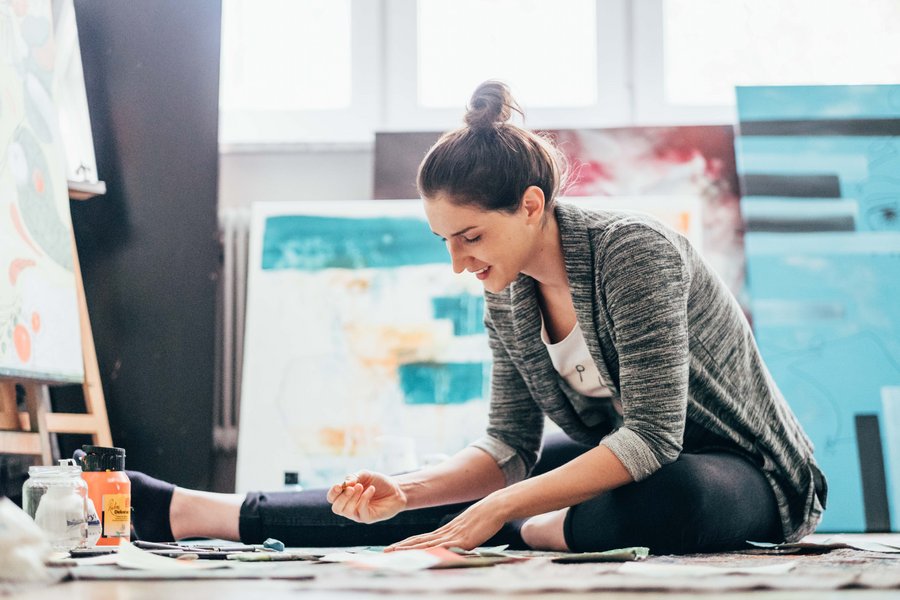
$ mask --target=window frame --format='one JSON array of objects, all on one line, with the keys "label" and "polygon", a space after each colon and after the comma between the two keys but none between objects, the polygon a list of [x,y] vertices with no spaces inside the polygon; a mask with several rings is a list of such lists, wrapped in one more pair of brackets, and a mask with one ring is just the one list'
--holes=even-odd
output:
[{"label": "window frame", "polygon": [[[352,96],[350,108],[340,110],[250,111],[221,111],[220,116],[220,138],[223,151],[320,151],[324,148],[355,150],[372,146],[375,132],[432,131],[452,129],[461,125],[463,106],[452,108],[429,108],[418,105],[417,30],[417,0],[352,0]],[[598,103],[589,107],[526,107],[526,126],[537,129],[615,127],[693,124],[729,125],[736,122],[736,107],[732,105],[682,105],[668,102],[665,97],[664,0],[595,0],[597,5],[597,61]]]}]

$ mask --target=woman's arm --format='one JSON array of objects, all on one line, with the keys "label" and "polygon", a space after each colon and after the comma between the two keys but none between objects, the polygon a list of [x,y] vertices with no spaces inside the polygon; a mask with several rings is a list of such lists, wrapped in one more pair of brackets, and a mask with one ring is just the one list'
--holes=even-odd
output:
[{"label": "woman's arm", "polygon": [[664,465],[675,461],[681,453],[688,401],[691,356],[689,338],[688,306],[691,282],[691,274],[679,246],[663,233],[640,223],[630,223],[615,228],[606,238],[598,268],[598,278],[602,281],[606,307],[612,322],[612,333],[617,353],[619,372],[619,389],[623,411],[623,426],[602,441],[622,462],[636,481],[645,479]]},{"label": "woman's arm", "polygon": [[330,488],[326,496],[333,512],[356,522],[371,523],[386,520],[405,510],[466,501],[480,498],[503,487],[505,478],[500,468],[490,455],[474,447],[468,447],[439,465],[399,476],[391,476],[369,471],[361,471],[347,477],[345,481]]},{"label": "woman's arm", "polygon": [[401,489],[407,499],[407,509],[413,509],[480,499],[504,487],[505,477],[494,459],[482,450],[472,447],[467,447],[445,461],[435,466],[398,476],[397,479]]},{"label": "woman's arm", "polygon": [[604,446],[599,446],[555,469],[539,476],[528,479],[494,493],[485,499],[498,511],[503,515],[505,521],[524,518],[576,505],[602,493],[632,482],[633,478],[622,463],[610,449]]}]

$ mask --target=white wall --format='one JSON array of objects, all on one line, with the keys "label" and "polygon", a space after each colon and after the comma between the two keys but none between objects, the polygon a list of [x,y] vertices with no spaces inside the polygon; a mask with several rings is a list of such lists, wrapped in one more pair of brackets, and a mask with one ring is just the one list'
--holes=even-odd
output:
[{"label": "white wall", "polygon": [[371,198],[373,187],[373,152],[370,146],[359,145],[348,147],[315,146],[289,151],[250,151],[230,150],[220,153],[219,170],[219,208],[249,207],[253,201],[310,200],[358,200]]}]

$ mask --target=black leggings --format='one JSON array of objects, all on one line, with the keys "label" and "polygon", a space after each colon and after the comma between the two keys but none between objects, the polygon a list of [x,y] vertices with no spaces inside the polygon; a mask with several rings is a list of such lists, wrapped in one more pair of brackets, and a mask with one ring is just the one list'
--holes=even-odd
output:
[{"label": "black leggings", "polygon": [[[644,481],[627,485],[570,508],[565,523],[565,539],[571,551],[596,551],[635,546],[646,546],[655,554],[675,554],[722,551],[744,547],[746,541],[783,541],[783,534],[774,494],[761,472],[746,459],[726,450],[683,454],[675,462],[665,466]],[[240,535],[243,543],[260,543],[268,537],[279,539],[289,546],[316,547],[387,545],[410,536],[432,531],[470,505],[465,503],[405,511],[386,521],[368,525],[359,524],[334,514],[325,498],[325,489],[294,492],[254,492],[247,494],[240,513]],[[547,436],[541,458],[531,476],[539,475],[565,463],[590,448],[562,436]],[[527,549],[519,533],[520,521],[508,524],[485,545],[509,544],[511,548]]]}]

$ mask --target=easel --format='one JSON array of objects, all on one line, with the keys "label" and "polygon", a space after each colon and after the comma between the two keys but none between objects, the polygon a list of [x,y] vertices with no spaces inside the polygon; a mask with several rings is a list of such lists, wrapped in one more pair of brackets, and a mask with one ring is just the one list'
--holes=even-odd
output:
[{"label": "easel", "polygon": [[[86,414],[55,413],[50,410],[49,384],[34,380],[0,378],[0,454],[10,454],[40,456],[43,465],[50,465],[54,459],[54,439],[51,434],[63,433],[90,434],[94,445],[112,446],[112,441],[88,312],[78,256],[73,234],[72,240],[73,260],[81,334],[81,340],[84,368],[84,381],[82,385]],[[17,406],[17,384],[24,388],[27,411],[19,413]]]}]

